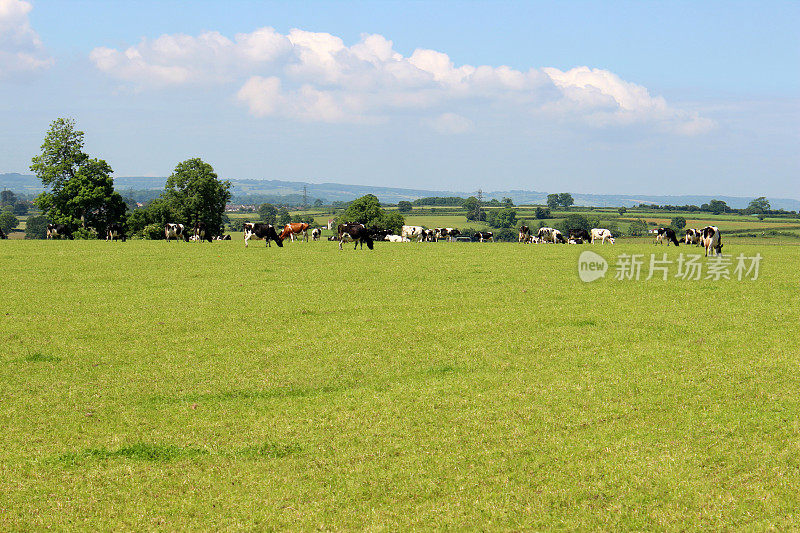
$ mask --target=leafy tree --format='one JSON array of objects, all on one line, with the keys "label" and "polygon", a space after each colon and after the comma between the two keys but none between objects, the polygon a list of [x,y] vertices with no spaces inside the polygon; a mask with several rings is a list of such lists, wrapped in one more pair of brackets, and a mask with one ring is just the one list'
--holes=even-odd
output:
[{"label": "leafy tree", "polygon": [[707,204],[702,204],[701,209],[705,211],[709,211],[713,214],[718,215],[730,211],[730,209],[726,202],[714,199]]},{"label": "leafy tree", "polygon": [[517,224],[516,210],[506,208],[501,210],[491,212],[487,217],[487,222],[492,226],[496,228],[512,228]]},{"label": "leafy tree", "polygon": [[46,227],[49,222],[46,216],[34,216],[28,218],[26,222],[25,239],[46,239]]},{"label": "leafy tree", "polygon": [[547,206],[552,210],[554,210],[558,208],[560,204],[559,199],[559,195],[554,193],[555,194],[548,194],[547,199]]},{"label": "leafy tree", "polygon": [[501,205],[504,207],[509,208],[514,206],[513,201],[510,197],[503,197],[501,201]]},{"label": "leafy tree", "polygon": [[398,202],[398,211],[401,213],[407,213],[412,212],[413,208],[413,204],[411,202],[407,201],[402,201]]},{"label": "leafy tree", "polygon": [[342,218],[344,222],[359,223],[369,225],[373,223],[372,221],[382,219],[384,212],[377,197],[370,193],[355,200],[344,212]]},{"label": "leafy tree", "polygon": [[291,223],[292,219],[291,215],[286,207],[282,206],[283,207],[278,208],[277,215],[277,225],[282,227],[287,224]]},{"label": "leafy tree", "polygon": [[558,196],[558,204],[566,208],[574,204],[574,199],[570,193],[560,193]]},{"label": "leafy tree", "polygon": [[84,133],[75,129],[74,120],[59,118],[52,123],[41,148],[41,154],[32,158],[31,169],[49,190],[36,197],[35,203],[53,223],[61,223],[73,228],[80,226],[86,229],[93,227],[99,233],[104,233],[107,224],[118,220],[125,214],[126,206],[121,196],[114,191],[111,167],[103,160],[91,158],[82,151]]},{"label": "leafy tree", "polygon": [[746,209],[747,214],[763,213],[770,210],[771,206],[767,198],[762,196],[752,200]]},{"label": "leafy tree", "polygon": [[313,205],[317,208],[322,207],[324,204],[323,200],[318,198],[318,199],[315,200]]},{"label": "leafy tree", "polygon": [[618,212],[621,216],[625,214],[627,212],[627,208],[624,206],[622,206],[618,208]]},{"label": "leafy tree", "polygon": [[550,208],[547,208],[537,207],[535,211],[535,215],[536,219],[548,219],[552,218],[552,216]]},{"label": "leafy tree", "polygon": [[19,201],[14,204],[13,208],[13,212],[15,215],[24,216],[28,214],[29,210],[29,203],[26,201]]},{"label": "leafy tree", "polygon": [[647,233],[647,223],[642,219],[640,218],[630,223],[629,232],[631,236],[639,236],[643,235]]},{"label": "leafy tree", "polygon": [[275,206],[269,203],[264,203],[259,206],[258,210],[260,218],[263,222],[270,224],[275,224],[277,218],[278,210]]},{"label": "leafy tree", "polygon": [[0,207],[4,207],[13,205],[17,202],[17,198],[15,193],[9,190],[0,191]]},{"label": "leafy tree", "polygon": [[687,222],[685,218],[679,216],[677,217],[672,218],[671,222],[671,226],[676,229],[682,229],[686,226]]},{"label": "leafy tree", "polygon": [[485,220],[485,216],[481,210],[480,203],[476,197],[472,196],[463,201],[463,207],[466,211],[466,216],[467,220],[477,221],[480,220]]},{"label": "leafy tree", "polygon": [[341,217],[341,222],[354,222],[363,224],[368,227],[374,226],[379,229],[390,230],[395,233],[399,233],[404,222],[403,216],[397,211],[387,212],[382,208],[378,198],[371,194],[369,194],[356,199],[345,211]]},{"label": "leafy tree", "polygon": [[19,219],[14,215],[11,209],[3,209],[0,213],[0,228],[4,233],[8,233],[12,230],[18,227],[19,223]]},{"label": "leafy tree", "polygon": [[227,181],[220,181],[212,166],[198,158],[192,158],[178,164],[166,183],[165,199],[177,216],[177,221],[192,226],[198,222],[203,222],[212,234],[217,234],[221,232],[225,207],[231,196],[231,183]]},{"label": "leafy tree", "polygon": [[306,223],[310,225],[314,225],[315,219],[313,215],[304,215],[298,214],[291,216],[291,222],[296,223]]},{"label": "leafy tree", "polygon": [[499,207],[501,206],[500,201],[495,198],[493,198],[487,202],[487,205],[493,207]]}]

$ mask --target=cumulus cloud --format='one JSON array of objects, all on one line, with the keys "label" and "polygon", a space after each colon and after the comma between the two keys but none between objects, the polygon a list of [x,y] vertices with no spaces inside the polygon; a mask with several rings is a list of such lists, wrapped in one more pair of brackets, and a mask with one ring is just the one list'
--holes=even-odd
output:
[{"label": "cumulus cloud", "polygon": [[419,48],[407,57],[394,50],[392,41],[378,34],[363,35],[360,41],[350,46],[335,35],[293,29],[285,36],[268,27],[237,35],[231,40],[217,32],[206,32],[197,36],[165,35],[122,50],[96,47],[89,56],[99,70],[141,89],[186,85],[229,84],[237,86],[236,99],[256,117],[272,116],[322,122],[369,122],[385,120],[398,113],[423,113],[423,123],[442,133],[465,133],[475,126],[465,115],[477,107],[498,113],[573,120],[595,127],[645,125],[678,134],[694,135],[712,128],[712,121],[669,105],[662,97],[652,96],[646,88],[624,80],[610,71],[580,67],[565,71],[552,68],[518,70],[505,66],[456,65],[445,52]]},{"label": "cumulus cloud", "polygon": [[27,16],[33,7],[30,3],[22,0],[0,0],[0,79],[7,78],[16,73],[22,73],[34,71],[46,68],[53,64],[53,60],[47,54],[38,36],[31,27]]}]

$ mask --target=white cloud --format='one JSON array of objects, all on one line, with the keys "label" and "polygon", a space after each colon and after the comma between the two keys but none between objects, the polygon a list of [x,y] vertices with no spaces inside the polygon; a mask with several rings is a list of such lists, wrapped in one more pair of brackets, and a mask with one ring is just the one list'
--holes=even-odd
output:
[{"label": "white cloud", "polygon": [[46,68],[53,64],[53,59],[48,56],[37,34],[32,30],[28,18],[28,14],[32,8],[31,3],[21,0],[0,0],[0,79],[9,77],[15,73],[22,73],[34,71]]},{"label": "white cloud", "polygon": [[474,123],[465,117],[454,113],[444,113],[436,117],[425,121],[427,125],[439,133],[444,134],[459,134],[466,133],[474,129]]},{"label": "white cloud", "polygon": [[506,66],[456,66],[447,54],[435,50],[417,49],[407,58],[393,49],[393,42],[380,35],[363,35],[359,42],[349,47],[338,36],[293,29],[286,36],[268,27],[246,34],[238,34],[231,40],[214,31],[195,36],[165,35],[151,41],[146,39],[124,51],[97,47],[90,56],[96,67],[111,76],[140,88],[221,83],[238,85],[237,98],[256,117],[276,116],[322,122],[356,122],[388,120],[394,113],[420,112],[427,123],[439,131],[454,133],[472,130],[474,125],[460,114],[476,104],[495,113],[523,114],[539,119],[571,120],[595,127],[619,127],[638,124],[682,135],[700,134],[714,126],[710,120],[672,107],[661,96],[651,96],[647,89],[605,70],[579,67],[564,72],[552,67],[519,71]]}]

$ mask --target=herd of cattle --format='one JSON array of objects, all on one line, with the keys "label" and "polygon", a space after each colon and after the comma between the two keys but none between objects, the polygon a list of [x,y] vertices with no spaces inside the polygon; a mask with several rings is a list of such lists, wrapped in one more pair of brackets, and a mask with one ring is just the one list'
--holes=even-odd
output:
[{"label": "herd of cattle", "polygon": [[[484,242],[495,240],[492,232],[476,232],[473,236],[463,235],[457,228],[436,228],[430,229],[419,226],[403,225],[400,235],[355,223],[339,224],[337,234],[328,238],[332,241],[338,241],[340,250],[345,242],[354,242],[356,248],[365,244],[372,250],[374,241],[403,242],[436,242],[440,240],[451,242],[462,239]],[[528,244],[541,243],[565,244],[606,243],[614,244],[615,240],[610,230],[601,228],[569,230],[567,238],[556,228],[542,227],[533,235],[528,226],[522,225],[519,229],[519,242]],[[310,228],[312,240],[321,239],[322,229],[310,227],[307,223],[287,223],[279,233],[273,225],[265,223],[244,223],[244,240],[246,248],[250,239],[265,240],[268,247],[273,240],[280,248],[286,238],[293,240],[301,237],[308,242]],[[213,235],[203,222],[198,222],[191,229],[180,223],[167,223],[163,229],[166,241],[176,240],[195,241],[231,240],[230,235]],[[723,246],[720,231],[716,226],[707,226],[701,229],[685,229],[684,243],[703,246],[707,256],[710,250],[715,255],[719,255]],[[655,237],[656,244],[679,245],[676,233],[672,228],[659,228],[650,231]],[[60,224],[47,224],[47,238],[73,238],[67,226]],[[110,224],[107,229],[106,240],[127,240],[123,224]],[[8,237],[0,229],[0,239]]]}]

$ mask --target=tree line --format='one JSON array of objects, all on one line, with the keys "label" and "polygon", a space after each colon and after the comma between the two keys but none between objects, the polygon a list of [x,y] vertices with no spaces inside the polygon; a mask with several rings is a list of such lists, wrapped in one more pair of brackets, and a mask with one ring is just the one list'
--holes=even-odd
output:
[{"label": "tree line", "polygon": [[162,238],[164,225],[169,222],[182,224],[192,227],[198,223],[205,223],[208,232],[219,235],[222,231],[226,203],[231,199],[230,182],[220,180],[211,165],[196,157],[179,163],[167,179],[162,193],[146,206],[129,212],[129,206],[120,194],[114,190],[111,166],[104,160],[90,157],[84,150],[84,132],[77,130],[73,119],[59,118],[52,122],[41,147],[41,153],[33,157],[30,168],[47,190],[37,196],[33,203],[43,212],[43,217],[33,217],[27,221],[28,236],[43,238],[43,226],[48,223],[63,224],[78,238],[104,237],[107,227],[114,223],[125,224],[129,231],[147,238]]}]

